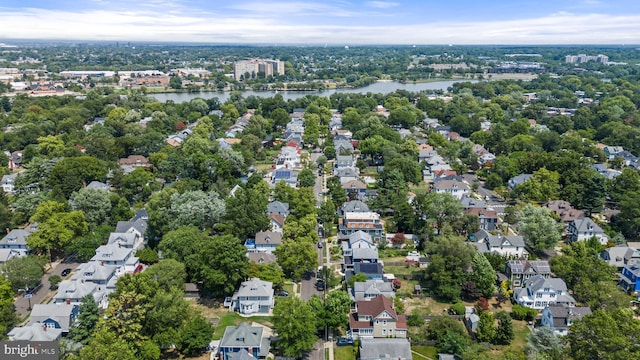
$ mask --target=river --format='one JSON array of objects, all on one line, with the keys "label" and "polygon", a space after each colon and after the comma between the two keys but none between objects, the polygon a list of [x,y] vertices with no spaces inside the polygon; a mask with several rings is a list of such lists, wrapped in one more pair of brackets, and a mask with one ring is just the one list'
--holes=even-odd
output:
[{"label": "river", "polygon": [[[440,81],[419,83],[402,83],[391,81],[380,81],[364,87],[353,89],[335,89],[319,91],[279,91],[285,101],[290,99],[294,100],[310,94],[328,97],[335,93],[358,93],[362,94],[371,93],[376,93],[387,94],[395,91],[399,89],[414,92],[418,92],[426,90],[441,90],[445,91],[455,83],[462,81],[468,81],[477,82],[477,80],[444,80]],[[222,103],[229,99],[229,92],[199,92],[197,93],[166,93],[148,94],[161,102],[169,100],[176,102],[182,102],[189,101],[195,98],[200,98],[207,99],[216,97]],[[277,93],[274,91],[250,91],[242,91],[244,98],[252,95],[265,98],[272,97]]]}]

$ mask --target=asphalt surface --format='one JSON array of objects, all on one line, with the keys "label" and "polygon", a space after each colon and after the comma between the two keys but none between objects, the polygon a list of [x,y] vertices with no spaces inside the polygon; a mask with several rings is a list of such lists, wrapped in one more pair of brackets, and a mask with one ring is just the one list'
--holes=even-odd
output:
[{"label": "asphalt surface", "polygon": [[488,207],[493,208],[499,216],[505,216],[505,209],[507,205],[498,197],[496,193],[484,187],[484,181],[477,180],[476,176],[471,174],[463,174],[463,180],[470,186],[475,182],[477,182],[478,186],[477,190],[474,191],[481,196],[482,200],[486,202]]},{"label": "asphalt surface", "polygon": [[[47,303],[50,299],[47,295],[55,295],[56,291],[48,289],[50,288],[49,276],[54,275],[58,275],[62,277],[62,280],[69,278],[73,275],[75,270],[80,264],[76,262],[55,262],[52,269],[48,269],[42,279],[42,286],[34,293],[32,295],[31,299],[26,299],[22,293],[15,298],[15,304],[16,312],[20,318],[25,316],[30,312],[29,305],[33,306],[33,305],[42,303],[46,300]],[[65,277],[61,276],[62,271],[67,268],[72,269],[71,273]]]}]

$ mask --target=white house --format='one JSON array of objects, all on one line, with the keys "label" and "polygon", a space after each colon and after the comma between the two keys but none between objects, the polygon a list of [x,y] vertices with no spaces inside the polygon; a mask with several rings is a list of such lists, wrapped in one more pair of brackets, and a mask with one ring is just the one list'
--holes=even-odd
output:
[{"label": "white house", "polygon": [[1,184],[0,182],[3,191],[7,194],[12,194],[14,191],[15,182],[17,175],[18,174],[12,174],[8,175],[3,175],[2,177]]},{"label": "white house", "polygon": [[575,299],[567,293],[567,287],[564,281],[558,278],[545,278],[540,275],[538,275],[525,281],[525,288],[516,288],[513,294],[515,301],[520,305],[533,309],[542,310],[550,304],[556,304],[575,305]]},{"label": "white house", "polygon": [[0,249],[5,250],[7,255],[12,254],[12,257],[19,257],[26,256],[28,253],[26,238],[30,235],[30,232],[24,229],[13,229],[7,233],[7,235],[0,239]]},{"label": "white house", "polygon": [[437,193],[447,193],[452,195],[459,200],[465,195],[469,193],[469,186],[462,181],[458,181],[454,179],[444,179],[440,180],[437,180],[433,187],[434,191]]},{"label": "white house", "polygon": [[493,235],[486,230],[481,230],[471,236],[477,248],[479,253],[496,253],[504,256],[516,258],[527,257],[529,252],[525,248],[525,243],[522,236],[505,236],[500,233]]},{"label": "white house", "polygon": [[274,305],[274,291],[271,282],[263,281],[258,278],[253,278],[242,283],[240,287],[231,298],[227,298],[225,302],[229,309],[246,315],[259,313],[268,314]]},{"label": "white house", "polygon": [[590,239],[595,236],[601,244],[605,245],[609,241],[609,237],[605,234],[603,229],[600,227],[588,217],[581,217],[570,222],[567,231],[570,241],[582,241]]}]

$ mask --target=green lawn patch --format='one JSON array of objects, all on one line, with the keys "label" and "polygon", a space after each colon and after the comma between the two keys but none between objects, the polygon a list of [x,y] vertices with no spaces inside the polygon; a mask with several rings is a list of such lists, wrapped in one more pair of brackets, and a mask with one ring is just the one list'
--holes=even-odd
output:
[{"label": "green lawn patch", "polygon": [[[411,346],[411,350],[419,354],[431,359],[437,359],[437,357],[438,353],[436,348],[432,346],[428,346],[416,345],[415,346]],[[414,359],[418,360],[423,359],[423,358],[419,356],[415,356]]]},{"label": "green lawn patch", "polygon": [[355,356],[354,347],[352,346],[334,346],[333,350],[334,352],[334,360],[355,360]]},{"label": "green lawn patch", "polygon": [[238,314],[234,312],[228,312],[217,319],[217,324],[214,331],[213,338],[215,340],[221,339],[225,331],[228,326],[236,326],[243,322],[251,323],[256,322],[266,326],[271,326],[271,316],[261,316],[243,317]]}]

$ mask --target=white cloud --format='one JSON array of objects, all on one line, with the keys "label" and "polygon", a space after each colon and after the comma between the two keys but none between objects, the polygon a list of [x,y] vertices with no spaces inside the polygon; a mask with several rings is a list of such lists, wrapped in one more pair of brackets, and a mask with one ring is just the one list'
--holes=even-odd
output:
[{"label": "white cloud", "polygon": [[399,6],[400,4],[396,2],[378,1],[369,1],[365,3],[365,4],[370,7],[378,8],[383,9],[391,8]]},{"label": "white cloud", "polygon": [[281,18],[244,16],[214,16],[200,12],[174,12],[152,9],[145,11],[54,11],[38,9],[29,9],[19,12],[0,11],[3,25],[0,29],[0,38],[11,39],[111,40],[183,42],[297,44],[460,44],[607,44],[640,43],[640,15],[617,16],[598,14],[584,14],[558,13],[544,17],[504,21],[446,22],[403,25],[387,25],[380,23],[373,25],[315,25],[303,22],[293,23],[290,17],[286,21]]}]

